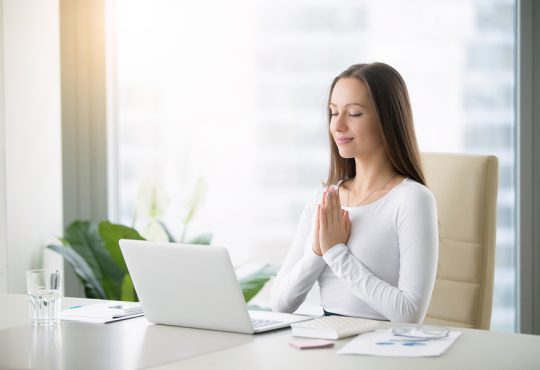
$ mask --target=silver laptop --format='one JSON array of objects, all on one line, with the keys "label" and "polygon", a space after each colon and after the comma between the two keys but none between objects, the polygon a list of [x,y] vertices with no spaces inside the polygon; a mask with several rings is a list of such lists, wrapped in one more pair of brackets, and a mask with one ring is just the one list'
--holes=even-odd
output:
[{"label": "silver laptop", "polygon": [[248,311],[240,286],[226,249],[222,247],[128,240],[120,240],[119,244],[136,291],[148,320],[153,323],[251,334],[286,327],[293,323],[311,319],[310,317],[290,314],[261,311]]}]

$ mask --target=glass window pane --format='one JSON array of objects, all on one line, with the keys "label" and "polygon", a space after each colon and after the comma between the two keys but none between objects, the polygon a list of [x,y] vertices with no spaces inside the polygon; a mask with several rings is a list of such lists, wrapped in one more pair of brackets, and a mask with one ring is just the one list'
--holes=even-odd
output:
[{"label": "glass window pane", "polygon": [[187,229],[188,237],[207,231],[214,233],[214,243],[227,246],[234,262],[239,264],[252,259],[280,261],[289,248],[303,204],[327,173],[328,153],[324,115],[328,88],[333,77],[350,65],[359,62],[383,61],[395,67],[407,82],[413,106],[418,139],[422,150],[495,154],[501,159],[495,293],[492,329],[514,331],[515,301],[514,106],[514,1],[506,0],[420,0],[348,1],[314,0],[234,1],[109,0],[113,81],[110,91],[115,101],[119,176],[118,190],[119,221],[144,227],[146,220],[136,208],[137,191],[148,180],[161,183],[167,192],[168,206],[162,218],[176,237],[184,232],[182,225],[190,196],[200,177],[208,184],[204,202]]}]

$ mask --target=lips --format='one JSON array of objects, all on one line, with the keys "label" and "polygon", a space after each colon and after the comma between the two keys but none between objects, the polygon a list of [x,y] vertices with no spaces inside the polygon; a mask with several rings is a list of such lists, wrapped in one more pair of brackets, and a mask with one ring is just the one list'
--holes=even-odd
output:
[{"label": "lips", "polygon": [[335,139],[337,145],[343,145],[348,143],[352,141],[354,139],[352,138],[344,137],[340,137]]}]

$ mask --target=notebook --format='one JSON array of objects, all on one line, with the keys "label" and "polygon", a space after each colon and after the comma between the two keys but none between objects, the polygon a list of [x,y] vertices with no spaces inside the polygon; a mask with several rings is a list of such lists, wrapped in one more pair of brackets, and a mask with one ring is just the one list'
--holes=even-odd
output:
[{"label": "notebook", "polygon": [[377,329],[378,325],[378,321],[366,319],[340,316],[327,316],[313,320],[299,323],[297,323],[292,325],[292,336],[326,339],[339,339],[367,332]]}]

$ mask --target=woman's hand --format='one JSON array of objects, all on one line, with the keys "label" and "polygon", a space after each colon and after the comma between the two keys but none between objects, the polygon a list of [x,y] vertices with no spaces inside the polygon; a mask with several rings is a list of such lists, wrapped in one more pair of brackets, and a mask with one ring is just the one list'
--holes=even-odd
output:
[{"label": "woman's hand", "polygon": [[321,254],[325,253],[335,245],[341,243],[347,243],[350,236],[351,224],[348,211],[342,210],[338,194],[334,189],[330,188],[327,192],[323,193],[322,204],[318,206],[318,225],[319,233],[318,238]]}]

